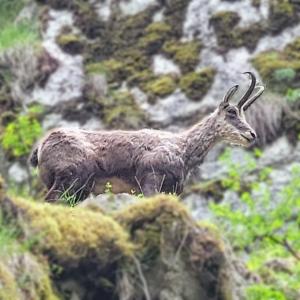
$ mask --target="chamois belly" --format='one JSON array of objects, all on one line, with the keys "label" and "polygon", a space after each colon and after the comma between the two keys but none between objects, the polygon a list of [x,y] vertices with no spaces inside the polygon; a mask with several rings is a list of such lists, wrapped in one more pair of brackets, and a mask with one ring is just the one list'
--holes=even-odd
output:
[{"label": "chamois belly", "polygon": [[137,186],[122,179],[118,177],[115,176],[111,177],[99,178],[95,180],[94,188],[93,188],[92,192],[96,195],[104,193],[108,188],[108,186],[111,186],[110,190],[115,194],[122,193],[132,193],[139,192],[139,190]]}]

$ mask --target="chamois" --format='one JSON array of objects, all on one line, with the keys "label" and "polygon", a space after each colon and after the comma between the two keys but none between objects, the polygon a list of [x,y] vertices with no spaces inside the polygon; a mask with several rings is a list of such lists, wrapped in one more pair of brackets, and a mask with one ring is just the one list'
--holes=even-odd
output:
[{"label": "chamois", "polygon": [[[256,79],[253,73],[247,72],[251,79],[251,84],[246,92],[236,105],[230,104],[229,100],[238,89],[238,84],[230,88],[219,105],[213,113],[189,129],[179,133],[174,133],[150,129],[144,129],[136,131],[89,131],[76,129],[60,128],[52,130],[44,137],[33,151],[30,158],[31,166],[38,167],[40,176],[48,190],[45,201],[57,201],[61,196],[65,192],[75,195],[77,200],[83,200],[91,193],[98,194],[103,193],[107,182],[112,183],[112,192],[117,193],[125,192],[129,193],[133,190],[148,196],[160,192],[181,194],[185,180],[190,171],[201,162],[207,153],[217,142],[222,141],[241,146],[248,147],[256,140],[256,133],[246,121],[244,113],[249,107],[264,91],[264,87],[256,84]],[[256,92],[250,97],[255,88]]]}]

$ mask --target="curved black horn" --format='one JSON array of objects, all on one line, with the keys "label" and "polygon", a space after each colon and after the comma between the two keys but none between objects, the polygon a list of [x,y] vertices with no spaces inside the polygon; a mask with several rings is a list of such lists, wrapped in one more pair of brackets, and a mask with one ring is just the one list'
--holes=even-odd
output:
[{"label": "curved black horn", "polygon": [[264,91],[264,87],[263,86],[259,86],[259,90],[258,91],[253,97],[248,100],[250,101],[246,101],[248,102],[244,105],[243,110],[246,111],[253,102],[258,98],[259,98]]},{"label": "curved black horn", "polygon": [[238,108],[241,109],[242,107],[248,99],[253,91],[255,87],[256,83],[256,79],[255,75],[251,72],[246,72],[242,74],[249,74],[251,78],[251,83],[248,89],[242,98],[239,102],[238,104]]},{"label": "curved black horn", "polygon": [[228,90],[228,91],[224,97],[223,102],[224,103],[228,103],[230,99],[237,90],[239,86],[240,85],[236,85],[232,87]]}]

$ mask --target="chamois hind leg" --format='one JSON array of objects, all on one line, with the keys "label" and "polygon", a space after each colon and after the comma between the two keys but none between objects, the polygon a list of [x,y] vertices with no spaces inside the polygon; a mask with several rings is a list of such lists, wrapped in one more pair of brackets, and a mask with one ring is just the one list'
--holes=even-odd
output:
[{"label": "chamois hind leg", "polygon": [[162,187],[165,179],[165,175],[155,172],[150,172],[146,174],[145,174],[142,179],[140,183],[141,192],[146,196],[151,196],[155,194],[159,193],[162,191]]}]

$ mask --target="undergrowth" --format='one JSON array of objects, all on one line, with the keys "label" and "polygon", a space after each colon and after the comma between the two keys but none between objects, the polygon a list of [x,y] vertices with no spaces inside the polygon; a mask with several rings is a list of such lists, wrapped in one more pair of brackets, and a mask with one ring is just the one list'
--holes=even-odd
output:
[{"label": "undergrowth", "polygon": [[230,190],[237,192],[241,201],[240,205],[233,206],[227,203],[214,204],[210,206],[223,230],[231,242],[235,251],[243,255],[247,254],[246,264],[249,270],[258,274],[262,280],[259,284],[251,285],[247,290],[247,300],[294,300],[299,299],[300,281],[300,185],[300,164],[294,164],[291,168],[291,178],[289,183],[279,191],[275,191],[270,188],[271,184],[270,174],[273,170],[269,167],[261,169],[253,180],[244,181],[245,174],[249,174],[257,169],[255,161],[251,159],[241,167],[239,164],[233,164],[229,151],[222,158],[223,163],[227,165],[229,172],[227,178],[223,180],[223,186]]},{"label": "undergrowth", "polygon": [[31,20],[23,19],[18,20],[18,16],[19,14],[26,4],[27,1],[23,0],[0,0],[0,53],[10,48],[17,46],[29,44],[33,44],[38,41],[38,31],[37,26],[35,20]]}]

